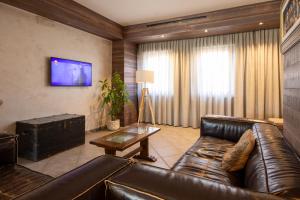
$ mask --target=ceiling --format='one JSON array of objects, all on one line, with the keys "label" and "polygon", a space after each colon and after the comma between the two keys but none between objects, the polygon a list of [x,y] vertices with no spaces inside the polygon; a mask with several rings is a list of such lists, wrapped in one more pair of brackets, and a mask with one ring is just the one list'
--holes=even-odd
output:
[{"label": "ceiling", "polygon": [[269,0],[75,0],[75,1],[96,12],[124,26],[155,21],[178,17],[195,14],[212,11],[234,7],[252,4],[261,2],[265,2]]}]

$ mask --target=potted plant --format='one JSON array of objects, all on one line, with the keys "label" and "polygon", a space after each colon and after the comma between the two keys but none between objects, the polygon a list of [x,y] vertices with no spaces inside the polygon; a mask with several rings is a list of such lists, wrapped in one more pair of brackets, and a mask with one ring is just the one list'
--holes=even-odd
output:
[{"label": "potted plant", "polygon": [[111,118],[107,120],[107,128],[110,130],[118,130],[120,127],[120,121],[118,118],[120,114],[125,103],[129,102],[129,95],[125,84],[122,80],[120,74],[116,73],[114,73],[112,77],[111,83],[111,85],[107,79],[100,81],[99,80],[100,84],[102,93],[101,95],[102,99],[102,103],[101,105],[102,109],[105,105],[110,109],[108,113],[110,117]]}]

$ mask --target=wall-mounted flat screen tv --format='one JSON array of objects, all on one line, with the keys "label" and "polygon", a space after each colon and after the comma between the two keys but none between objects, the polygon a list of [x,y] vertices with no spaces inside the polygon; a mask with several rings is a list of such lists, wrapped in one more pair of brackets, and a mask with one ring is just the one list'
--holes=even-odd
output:
[{"label": "wall-mounted flat screen tv", "polygon": [[49,83],[53,86],[91,86],[92,84],[92,65],[91,63],[78,61],[59,58],[53,57],[50,58],[51,72],[51,83]]}]

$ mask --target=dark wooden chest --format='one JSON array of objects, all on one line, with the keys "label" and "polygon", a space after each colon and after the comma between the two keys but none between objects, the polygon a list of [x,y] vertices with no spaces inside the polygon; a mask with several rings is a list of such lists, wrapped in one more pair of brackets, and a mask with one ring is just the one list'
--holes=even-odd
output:
[{"label": "dark wooden chest", "polygon": [[85,143],[85,116],[80,115],[68,114],[64,114],[62,115],[57,115],[48,117],[32,119],[23,121],[16,122],[16,132],[19,136],[19,147],[18,156],[26,158],[30,160],[37,161],[48,157],[54,154],[71,148]]}]

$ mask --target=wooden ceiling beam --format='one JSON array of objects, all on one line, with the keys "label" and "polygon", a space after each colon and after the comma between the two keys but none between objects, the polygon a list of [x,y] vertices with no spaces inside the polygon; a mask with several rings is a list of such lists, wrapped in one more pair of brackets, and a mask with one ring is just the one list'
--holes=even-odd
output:
[{"label": "wooden ceiling beam", "polygon": [[[280,23],[280,0],[273,1],[239,7],[204,13],[166,20],[128,26],[124,28],[124,39],[131,42],[140,43],[160,41],[201,37],[224,34],[271,28],[278,28]],[[263,25],[259,25],[259,22],[263,22]],[[204,32],[206,28],[208,32]]]},{"label": "wooden ceiling beam", "polygon": [[[181,39],[200,37],[249,31],[254,30],[272,28],[278,28],[280,23],[280,5],[281,1],[277,0],[216,11],[187,16],[147,23],[123,27],[120,25],[91,10],[72,0],[0,0],[0,1],[10,5],[71,26],[96,35],[112,40],[117,40],[124,39],[129,42],[140,43]],[[265,24],[259,26],[260,21]],[[207,28],[207,32],[203,31]]]},{"label": "wooden ceiling beam", "polygon": [[41,16],[45,17],[82,30],[108,39],[113,40],[123,39],[123,33],[122,26],[87,8],[76,2],[72,0],[0,0],[2,2],[21,9],[34,13]]}]

